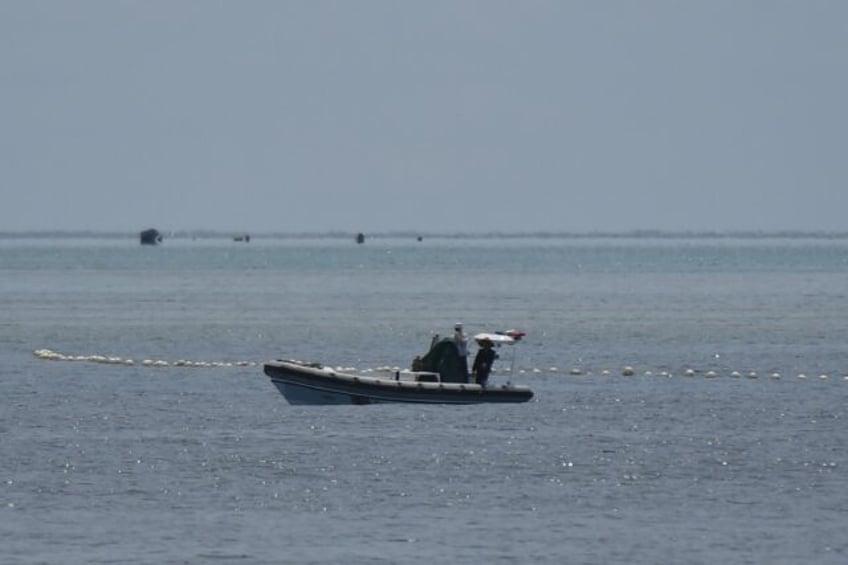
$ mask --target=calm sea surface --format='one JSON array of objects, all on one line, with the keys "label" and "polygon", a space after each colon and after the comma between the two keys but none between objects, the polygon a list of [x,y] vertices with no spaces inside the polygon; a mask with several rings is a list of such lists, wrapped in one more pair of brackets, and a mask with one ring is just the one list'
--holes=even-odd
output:
[{"label": "calm sea surface", "polygon": [[[626,238],[371,238],[362,246],[347,238],[255,238],[248,244],[221,239],[167,239],[158,247],[142,247],[132,238],[2,238],[0,244],[0,563],[507,563],[844,564],[848,553],[848,238]],[[529,332],[514,359],[504,350],[494,381],[527,384],[537,393],[533,403],[515,405],[290,407],[261,372],[262,360],[293,358],[370,371],[406,366],[425,351],[434,333],[448,334],[457,320],[471,333],[516,328]],[[91,362],[94,355],[134,361],[132,365]],[[65,360],[43,360],[35,352],[47,348]]]}]

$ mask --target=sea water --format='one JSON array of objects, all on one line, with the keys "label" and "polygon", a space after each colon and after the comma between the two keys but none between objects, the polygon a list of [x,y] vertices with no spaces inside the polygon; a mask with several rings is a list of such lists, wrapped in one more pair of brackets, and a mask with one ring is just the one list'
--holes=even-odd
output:
[{"label": "sea water", "polygon": [[[845,423],[848,392],[848,240],[843,237],[424,237],[369,237],[363,246],[346,237],[253,237],[249,244],[225,238],[167,238],[159,247],[140,246],[134,237],[7,237],[0,246],[0,563],[769,563],[845,563],[848,559],[848,430]],[[528,404],[464,406],[289,406],[261,371],[262,361],[286,357],[376,373],[406,368],[436,333],[447,336],[459,320],[469,333],[520,328],[528,334],[513,350],[501,349],[492,380],[530,385],[537,396]]]}]

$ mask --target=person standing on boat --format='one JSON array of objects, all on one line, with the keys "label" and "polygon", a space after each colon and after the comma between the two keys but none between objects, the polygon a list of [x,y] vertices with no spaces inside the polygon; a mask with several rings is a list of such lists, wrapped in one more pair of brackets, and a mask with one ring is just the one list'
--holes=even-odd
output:
[{"label": "person standing on boat", "polygon": [[475,377],[475,382],[482,386],[486,386],[493,363],[497,356],[493,348],[493,342],[488,339],[483,339],[479,341],[480,347],[475,357],[472,369],[472,373]]},{"label": "person standing on boat", "polygon": [[468,354],[468,342],[466,334],[463,331],[462,323],[456,322],[454,329],[454,334],[453,338],[460,360],[460,368],[465,376],[465,380],[468,381],[468,364],[467,360]]}]

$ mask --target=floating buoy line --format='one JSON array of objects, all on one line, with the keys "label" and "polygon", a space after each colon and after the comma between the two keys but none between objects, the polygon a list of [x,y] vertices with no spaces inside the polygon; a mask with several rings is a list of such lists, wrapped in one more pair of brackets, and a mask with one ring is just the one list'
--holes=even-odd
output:
[{"label": "floating buoy line", "polygon": [[197,367],[201,368],[220,367],[257,366],[257,362],[251,361],[204,361],[178,360],[174,361],[147,359],[136,361],[130,358],[124,358],[116,356],[94,355],[68,355],[59,353],[49,349],[38,349],[33,353],[37,358],[52,361],[67,361],[96,363],[114,365],[132,366],[139,365],[151,367]]},{"label": "floating buoy line", "polygon": [[[655,371],[647,370],[639,372],[631,366],[626,365],[615,371],[607,370],[594,371],[575,367],[565,371],[557,367],[522,369],[515,370],[515,374],[549,374],[553,375],[562,374],[578,377],[587,377],[596,376],[605,377],[616,375],[631,377],[640,375],[650,377],[662,377],[666,378],[679,377],[691,378],[700,377],[711,379],[722,377],[740,379],[755,379],[780,380],[784,375],[775,371],[760,373],[756,371],[730,371],[725,373],[714,370],[703,371],[692,368],[683,369],[678,373],[667,371]],[[117,356],[95,355],[71,355],[59,353],[50,349],[43,348],[34,351],[34,355],[39,359],[51,361],[83,362],[124,366],[140,366],[157,368],[176,367],[201,368],[254,367],[262,364],[262,362],[241,360],[237,361],[204,361],[180,359],[175,361],[156,359],[145,359],[138,361]],[[408,372],[406,368],[385,365],[372,368],[359,369],[355,367],[338,366],[333,368],[338,372],[385,373]],[[831,380],[830,376],[826,374],[811,376],[801,373],[794,377],[799,380]],[[492,373],[509,374],[511,370],[494,368]],[[844,374],[841,379],[848,382],[848,374]]]}]

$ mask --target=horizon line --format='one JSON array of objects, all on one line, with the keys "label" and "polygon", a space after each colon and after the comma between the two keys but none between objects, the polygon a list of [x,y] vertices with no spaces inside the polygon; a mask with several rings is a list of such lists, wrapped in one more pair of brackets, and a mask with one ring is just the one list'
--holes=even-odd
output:
[{"label": "horizon line", "polygon": [[[159,230],[163,237],[179,239],[186,238],[229,238],[248,235],[252,238],[279,239],[306,239],[310,238],[329,239],[354,238],[360,233],[369,238],[412,238],[459,239],[500,238],[511,239],[532,238],[567,239],[596,238],[697,238],[710,239],[742,238],[749,239],[778,238],[794,238],[839,239],[848,238],[848,231],[814,230],[668,230],[640,229],[613,231],[565,231],[549,230],[527,231],[440,231],[388,230],[377,232],[333,230],[317,231],[294,231],[290,232],[198,229],[177,229],[173,230]],[[138,237],[141,231],[91,230],[0,230],[0,238],[12,239],[23,238],[47,238],[56,237],[101,238]]]}]

